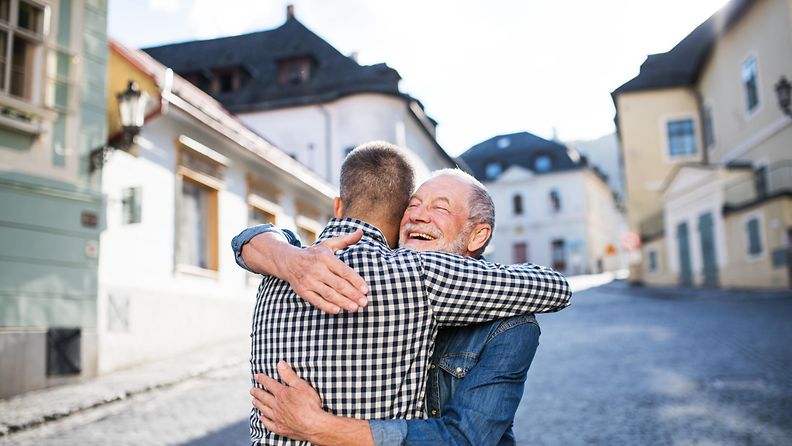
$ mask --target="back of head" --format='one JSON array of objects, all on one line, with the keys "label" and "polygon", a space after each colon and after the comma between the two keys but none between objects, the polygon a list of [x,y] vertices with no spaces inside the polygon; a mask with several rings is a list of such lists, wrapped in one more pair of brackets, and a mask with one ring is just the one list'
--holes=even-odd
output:
[{"label": "back of head", "polygon": [[415,178],[414,170],[403,150],[387,142],[375,141],[360,145],[349,154],[342,164],[340,178],[340,196],[344,204],[343,216],[357,218],[368,221],[379,219],[398,222],[402,217],[414,188]]}]

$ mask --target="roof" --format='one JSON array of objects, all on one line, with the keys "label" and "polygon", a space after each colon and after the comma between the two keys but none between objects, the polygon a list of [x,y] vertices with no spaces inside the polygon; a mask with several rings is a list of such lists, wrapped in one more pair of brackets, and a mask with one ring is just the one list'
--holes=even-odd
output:
[{"label": "roof", "polygon": [[[214,70],[230,68],[240,69],[240,83],[238,89],[223,93],[208,92],[233,113],[279,108],[328,101],[351,94],[371,92],[399,96],[412,100],[409,96],[400,92],[398,84],[401,78],[398,72],[383,63],[372,65],[360,65],[352,58],[345,56],[291,15],[281,27],[270,30],[215,39],[178,43],[142,49],[147,53],[181,75],[200,75],[207,81],[214,77]],[[309,60],[311,65],[309,81],[296,85],[290,85],[279,82],[279,62],[301,58]]]},{"label": "roof", "polygon": [[[572,160],[576,154],[563,145],[556,142],[547,140],[527,132],[516,133],[496,136],[473,146],[460,156],[470,169],[475,177],[481,181],[494,181],[497,177],[488,176],[486,170],[489,164],[498,163],[500,172],[505,172],[509,167],[519,166],[529,170],[536,174],[542,174],[579,169],[586,165],[585,159]],[[548,156],[550,160],[550,170],[538,172],[536,168],[536,160],[542,156]]]},{"label": "roof", "polygon": [[668,52],[649,55],[641,66],[638,75],[613,91],[612,95],[614,99],[619,94],[627,92],[687,86],[695,84],[705,64],[718,37],[731,28],[753,4],[755,0],[732,0],[722,8],[697,27]]},{"label": "roof", "polygon": [[127,48],[114,39],[109,39],[110,49],[115,51],[139,69],[143,74],[153,77],[162,88],[161,99],[171,105],[178,108],[246,150],[258,156],[262,162],[288,174],[326,197],[331,198],[337,195],[335,188],[319,176],[243,124],[240,120],[223,108],[221,104],[201,90],[179,76],[174,76],[170,80],[167,68],[142,51]]}]

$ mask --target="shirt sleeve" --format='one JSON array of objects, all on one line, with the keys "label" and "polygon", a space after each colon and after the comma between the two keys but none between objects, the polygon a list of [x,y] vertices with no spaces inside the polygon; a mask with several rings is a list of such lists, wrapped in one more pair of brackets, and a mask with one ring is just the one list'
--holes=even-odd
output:
[{"label": "shirt sleeve", "polygon": [[466,325],[528,313],[538,313],[558,311],[570,305],[571,290],[564,276],[551,269],[532,264],[502,265],[443,252],[420,252],[419,256],[422,263],[423,278],[428,300],[438,324],[443,326]]},{"label": "shirt sleeve", "polygon": [[252,272],[245,263],[242,257],[242,248],[254,237],[263,233],[275,233],[280,235],[290,244],[297,247],[301,247],[301,242],[298,236],[289,230],[281,230],[274,225],[268,223],[251,227],[244,230],[232,239],[231,246],[234,253],[236,263],[245,270]]},{"label": "shirt sleeve", "polygon": [[407,425],[405,420],[371,420],[369,422],[375,446],[401,446],[407,435],[408,430]]}]

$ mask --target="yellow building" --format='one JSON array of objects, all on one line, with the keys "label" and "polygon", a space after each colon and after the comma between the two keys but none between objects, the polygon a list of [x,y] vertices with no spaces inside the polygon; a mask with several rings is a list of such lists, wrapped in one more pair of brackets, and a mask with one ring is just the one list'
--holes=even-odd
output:
[{"label": "yellow building", "polygon": [[657,285],[714,286],[741,288],[789,288],[792,277],[792,115],[780,105],[787,79],[792,79],[792,0],[732,0],[666,53],[650,55],[642,65],[639,75],[611,93],[617,110],[617,122],[624,163],[629,227],[642,237],[641,257],[631,265],[631,281]]}]

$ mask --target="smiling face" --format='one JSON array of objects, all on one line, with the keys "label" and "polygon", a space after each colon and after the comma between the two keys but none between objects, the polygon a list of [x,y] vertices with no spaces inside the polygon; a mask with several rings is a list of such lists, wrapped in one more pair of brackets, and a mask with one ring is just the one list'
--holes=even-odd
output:
[{"label": "smiling face", "polygon": [[460,179],[452,176],[441,175],[428,180],[421,185],[411,198],[401,221],[399,246],[420,251],[444,251],[464,255],[470,255],[467,250],[469,234],[465,234],[467,228],[469,208],[467,203],[470,192],[470,186]]}]

